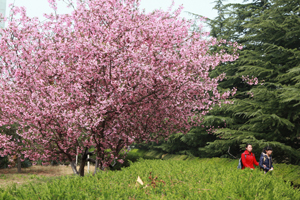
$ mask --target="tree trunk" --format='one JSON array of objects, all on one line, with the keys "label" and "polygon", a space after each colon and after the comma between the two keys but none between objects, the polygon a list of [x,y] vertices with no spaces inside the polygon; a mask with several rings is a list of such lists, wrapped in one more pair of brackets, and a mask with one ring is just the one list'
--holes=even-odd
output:
[{"label": "tree trunk", "polygon": [[78,175],[79,174],[76,167],[75,162],[76,161],[72,161],[70,164],[74,174]]},{"label": "tree trunk", "polygon": [[20,173],[21,173],[21,159],[19,155],[17,158],[17,172]]},{"label": "tree trunk", "polygon": [[98,170],[99,160],[100,159],[96,159],[95,168],[95,170],[93,174],[94,176],[96,174]]},{"label": "tree trunk", "polygon": [[88,149],[86,148],[82,155],[81,164],[80,163],[79,174],[80,176],[84,176],[84,168],[87,161],[87,156],[88,154],[87,153]]}]

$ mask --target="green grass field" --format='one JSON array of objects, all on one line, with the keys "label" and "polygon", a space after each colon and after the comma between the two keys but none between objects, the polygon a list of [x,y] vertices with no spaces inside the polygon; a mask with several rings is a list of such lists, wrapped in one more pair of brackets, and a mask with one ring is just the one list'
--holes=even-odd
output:
[{"label": "green grass field", "polygon": [[[292,183],[293,187],[295,187],[300,188],[300,166],[298,165],[293,165],[281,163],[282,164],[274,164],[274,168],[275,168],[273,175],[274,176],[279,177],[283,179]],[[134,160],[138,158],[151,159],[173,160],[187,160],[200,159],[196,157],[191,157],[187,155],[164,154],[161,152],[153,150],[152,151],[148,151],[136,149],[133,149],[129,154],[129,159]],[[226,159],[224,157],[224,160],[228,160],[228,162],[226,162],[226,167],[232,168],[236,168],[238,164],[238,160]]]},{"label": "green grass field", "polygon": [[[17,187],[14,185],[5,189],[0,189],[0,199],[269,199],[300,199],[300,191],[291,187],[289,182],[285,182],[282,177],[276,176],[277,171],[264,175],[260,170],[240,170],[236,169],[237,162],[228,159],[215,158],[211,159],[195,159],[185,160],[173,159],[163,160],[159,159],[153,160],[140,160],[121,170],[111,171],[103,171],[94,176],[79,177],[75,176],[64,176],[57,178],[45,183],[27,184]],[[144,184],[137,183],[138,175]]]}]

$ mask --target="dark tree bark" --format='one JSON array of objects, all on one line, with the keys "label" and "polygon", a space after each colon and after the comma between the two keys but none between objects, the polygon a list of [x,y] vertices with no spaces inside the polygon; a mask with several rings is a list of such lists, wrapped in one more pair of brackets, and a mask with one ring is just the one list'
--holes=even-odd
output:
[{"label": "dark tree bark", "polygon": [[17,158],[17,172],[20,173],[21,173],[21,159],[19,155]]},{"label": "dark tree bark", "polygon": [[88,149],[87,147],[84,152],[82,154],[81,162],[79,170],[79,174],[80,176],[84,176],[84,168],[87,161]]}]

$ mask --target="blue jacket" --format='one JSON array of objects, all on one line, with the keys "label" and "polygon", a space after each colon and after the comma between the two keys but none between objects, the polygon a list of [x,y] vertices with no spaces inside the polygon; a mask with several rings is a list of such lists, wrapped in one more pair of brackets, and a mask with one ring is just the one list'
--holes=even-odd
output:
[{"label": "blue jacket", "polygon": [[[272,168],[273,168],[273,164],[271,155],[269,158],[265,153],[262,153],[260,157],[259,164],[259,165],[263,170],[267,172]],[[264,165],[267,167],[262,166]]]}]

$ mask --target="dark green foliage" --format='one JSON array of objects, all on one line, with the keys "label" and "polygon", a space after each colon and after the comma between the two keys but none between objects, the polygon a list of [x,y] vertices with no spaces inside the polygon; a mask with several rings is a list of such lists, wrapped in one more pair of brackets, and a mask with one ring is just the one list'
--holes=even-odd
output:
[{"label": "dark green foliage", "polygon": [[124,160],[124,163],[120,164],[122,163],[116,162],[115,165],[112,162],[110,166],[109,165],[110,170],[119,170],[123,167],[129,167],[132,162],[136,162],[139,158],[143,158],[145,153],[147,152],[144,150],[132,149],[134,150],[129,151],[126,156]]},{"label": "dark green foliage", "polygon": [[167,141],[163,139],[158,142],[159,143],[154,142],[138,144],[136,146],[137,148],[147,150],[155,150],[161,152],[165,154],[168,153],[172,154],[185,155],[201,157],[207,157],[198,149],[203,147],[208,143],[206,142],[211,142],[215,140],[216,136],[212,134],[208,134],[206,130],[206,128],[198,127],[193,127],[187,134],[177,133],[170,135]]},{"label": "dark green foliage", "polygon": [[[7,168],[8,168],[9,162],[8,157],[6,156],[4,157],[0,157],[0,169]],[[21,168],[27,168],[31,166],[32,166],[32,164],[29,159],[25,159],[25,160],[21,162]]]},{"label": "dark green foliage", "polygon": [[25,159],[22,163],[21,161],[21,167],[23,168],[27,168],[31,166],[32,166],[32,164],[30,160],[29,159]]},{"label": "dark green foliage", "polygon": [[9,167],[8,166],[8,161],[9,163],[8,158],[7,156],[3,156],[5,157],[0,157],[0,169],[5,168]]}]

